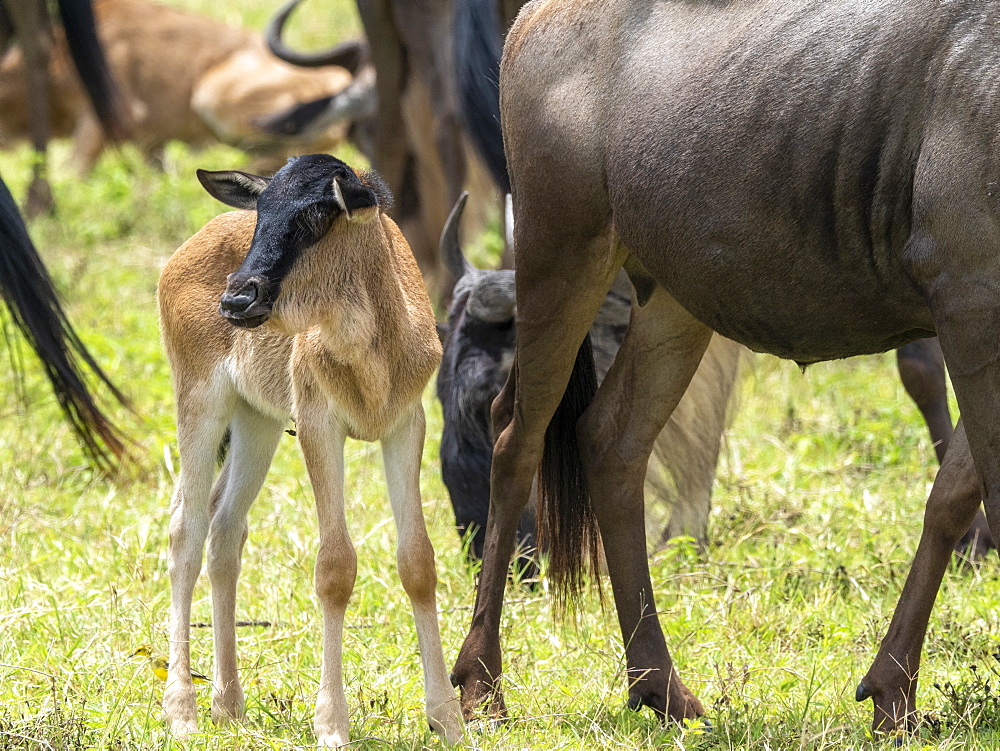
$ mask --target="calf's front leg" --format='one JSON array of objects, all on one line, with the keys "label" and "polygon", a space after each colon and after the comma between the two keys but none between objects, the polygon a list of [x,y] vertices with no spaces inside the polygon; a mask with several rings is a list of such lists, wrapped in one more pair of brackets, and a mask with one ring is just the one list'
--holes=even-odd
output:
[{"label": "calf's front leg", "polygon": [[163,699],[163,713],[174,736],[182,740],[197,730],[197,707],[190,669],[190,619],[193,591],[201,569],[204,546],[209,526],[209,499],[217,454],[228,420],[228,400],[213,392],[191,387],[185,392],[178,391],[178,424],[177,435],[181,472],[172,502],[169,533],[168,570],[171,585],[169,671]]},{"label": "calf's front leg", "polygon": [[298,435],[315,497],[319,525],[319,547],[315,570],[315,587],[323,612],[323,649],[320,685],[317,695],[314,726],[320,746],[337,747],[349,744],[349,722],[347,701],[343,686],[342,643],[346,609],[356,579],[357,559],[347,528],[344,497],[344,447],[346,436],[344,429],[328,412],[323,397],[303,404],[299,395],[297,422]]}]

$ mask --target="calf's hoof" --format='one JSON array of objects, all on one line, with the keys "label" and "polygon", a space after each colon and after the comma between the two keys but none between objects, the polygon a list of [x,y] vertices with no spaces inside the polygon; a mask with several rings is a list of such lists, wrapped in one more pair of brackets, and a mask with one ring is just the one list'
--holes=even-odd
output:
[{"label": "calf's hoof", "polygon": [[219,726],[225,726],[243,719],[245,712],[245,700],[242,689],[230,690],[226,692],[214,692],[211,711],[213,723]]},{"label": "calf's hoof", "polygon": [[435,707],[427,707],[427,717],[431,730],[436,733],[449,744],[456,744],[463,738],[465,729],[462,710],[457,697]]},{"label": "calf's hoof", "polygon": [[193,734],[198,732],[197,723],[197,708],[193,684],[188,686],[178,686],[165,690],[163,702],[163,715],[173,736],[178,740],[186,740]]},{"label": "calf's hoof", "polygon": [[340,748],[349,746],[350,743],[348,733],[329,732],[331,733],[317,734],[317,738],[318,746],[324,748]]}]

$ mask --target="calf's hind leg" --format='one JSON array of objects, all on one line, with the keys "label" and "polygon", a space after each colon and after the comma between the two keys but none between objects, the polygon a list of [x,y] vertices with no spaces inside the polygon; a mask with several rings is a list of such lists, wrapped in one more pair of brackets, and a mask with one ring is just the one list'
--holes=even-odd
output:
[{"label": "calf's hind leg", "polygon": [[286,421],[260,414],[244,402],[240,404],[230,425],[231,437],[228,455],[211,499],[211,521],[208,544],[207,567],[212,589],[212,599],[215,663],[212,709],[213,720],[218,724],[241,718],[244,710],[244,695],[238,678],[235,627],[236,589],[241,567],[241,554],[247,538],[247,512],[261,488]]},{"label": "calf's hind leg", "polygon": [[702,715],[702,705],[681,681],[675,670],[657,618],[646,553],[643,491],[647,463],[656,438],[684,393],[710,341],[712,331],[693,317],[659,286],[644,307],[634,306],[625,339],[604,382],[578,423],[581,457],[600,530],[626,652],[630,707],[650,706],[656,713],[678,720]]},{"label": "calf's hind leg", "polygon": [[436,576],[434,554],[426,529],[420,497],[419,476],[425,429],[423,408],[417,401],[392,432],[381,440],[388,491],[398,535],[397,560],[400,577],[413,609],[424,677],[426,713],[431,727],[451,744],[460,740],[463,734],[463,723],[460,706],[450,682],[443,658],[436,602]]}]

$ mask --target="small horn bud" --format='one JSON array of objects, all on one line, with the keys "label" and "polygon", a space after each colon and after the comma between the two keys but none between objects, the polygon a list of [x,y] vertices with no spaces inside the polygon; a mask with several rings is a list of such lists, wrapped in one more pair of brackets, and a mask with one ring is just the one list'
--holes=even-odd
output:
[{"label": "small horn bud", "polygon": [[339,208],[345,215],[348,220],[352,219],[352,215],[347,205],[342,192],[338,179],[335,177],[333,180],[333,189],[335,200]]}]

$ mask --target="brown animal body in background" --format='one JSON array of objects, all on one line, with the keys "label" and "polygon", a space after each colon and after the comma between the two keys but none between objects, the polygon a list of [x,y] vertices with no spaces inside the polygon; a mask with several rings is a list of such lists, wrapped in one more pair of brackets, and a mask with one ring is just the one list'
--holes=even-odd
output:
[{"label": "brown animal body in background", "polygon": [[[451,208],[466,184],[467,177],[472,179],[474,193],[483,193],[478,165],[469,161],[457,100],[453,69],[451,23],[452,0],[359,0],[357,4],[368,42],[370,63],[376,73],[347,97],[329,102],[330,110],[337,118],[344,109],[355,109],[358,102],[377,99],[377,112],[371,138],[371,160],[397,198],[393,214],[410,244],[430,289],[447,299],[454,281],[444,268],[438,253],[438,242]],[[271,51],[297,64],[318,64],[328,52],[310,56],[288,50],[280,41],[281,26],[288,14],[301,0],[293,0],[274,18]],[[341,54],[339,47],[334,47],[331,54]]]},{"label": "brown animal body in background", "polygon": [[[199,573],[206,536],[213,605],[215,671],[212,713],[217,723],[242,716],[245,702],[236,671],[235,596],[248,509],[261,487],[279,438],[293,415],[316,500],[320,536],[315,581],[324,621],[323,663],[314,724],[322,746],[348,743],[348,718],[341,671],[341,641],[346,607],[356,577],[356,555],[348,534],[344,505],[344,439],[381,441],[390,501],[398,530],[399,573],[414,610],[425,683],[427,715],[432,727],[452,743],[463,734],[461,713],[444,665],[437,621],[434,556],[423,519],[418,474],[425,435],[421,393],[441,358],[431,305],[412,254],[395,224],[384,213],[389,196],[375,175],[360,176],[333,156],[315,155],[292,159],[271,179],[235,172],[198,172],[204,186],[217,198],[244,211],[222,215],[209,223],[174,254],[161,275],[159,290],[160,319],[177,399],[178,445],[182,468],[172,506],[168,565],[171,581],[170,672],[163,702],[165,716],[179,738],[196,731],[197,706],[190,677],[189,626],[192,591]],[[231,436],[228,454],[213,488],[215,457],[227,431]]]},{"label": "brown animal body in background", "polygon": [[[48,144],[53,126],[51,110],[65,106],[52,87],[50,66],[54,36],[47,0],[0,0],[0,70],[12,59],[18,59],[21,65],[13,74],[0,77],[0,117],[20,118],[19,134],[30,141],[36,152],[24,210],[30,217],[52,209],[54,204],[46,173]],[[119,93],[112,79],[96,29],[90,0],[57,0],[62,28],[58,33],[64,47],[59,63],[65,72],[74,69],[83,85],[74,98],[75,106],[91,107],[99,126],[110,138],[120,138],[124,132],[124,114],[120,106]],[[12,91],[20,92],[14,101],[8,101],[4,95]],[[9,54],[12,43],[18,48]]]},{"label": "brown animal body in background", "polygon": [[[279,137],[262,132],[255,121],[298,103],[337,93],[350,85],[352,74],[338,65],[309,70],[283,63],[268,52],[259,34],[192,13],[143,0],[99,0],[94,4],[99,34],[107,52],[110,68],[120,85],[131,121],[128,136],[146,155],[155,155],[172,139],[198,146],[221,141],[260,155],[284,158],[290,154],[332,149],[345,136],[347,125],[335,126],[307,138]],[[57,33],[49,81],[53,136],[75,138],[74,161],[83,173],[92,167],[108,143],[81,91],[78,77],[67,67],[65,41]],[[29,133],[23,75],[24,60],[19,50],[12,50],[0,63],[0,144],[24,138]]]},{"label": "brown animal body in background", "polygon": [[[512,374],[492,408],[495,445],[485,555],[471,628],[452,673],[468,713],[485,701],[490,712],[503,713],[499,627],[507,568],[519,519],[540,462],[543,502],[559,510],[552,577],[568,596],[580,586],[583,552],[600,531],[626,652],[630,702],[678,720],[702,714],[701,704],[676,673],[658,622],[642,538],[643,477],[652,444],[694,373],[714,330],[745,345],[802,363],[884,351],[937,334],[963,412],[928,501],[921,540],[896,612],[875,661],[857,689],[857,699],[874,699],[874,729],[887,730],[913,723],[922,644],[931,609],[954,545],[969,527],[982,497],[995,540],[1000,532],[1000,343],[995,330],[1000,317],[1000,203],[993,179],[1000,171],[997,111],[981,106],[999,95],[1000,6],[975,0],[706,1],[552,0],[525,6],[508,36],[501,68],[501,112],[515,211],[518,334]],[[639,293],[627,333],[606,380],[594,394],[580,346],[615,275],[624,266]]]}]

